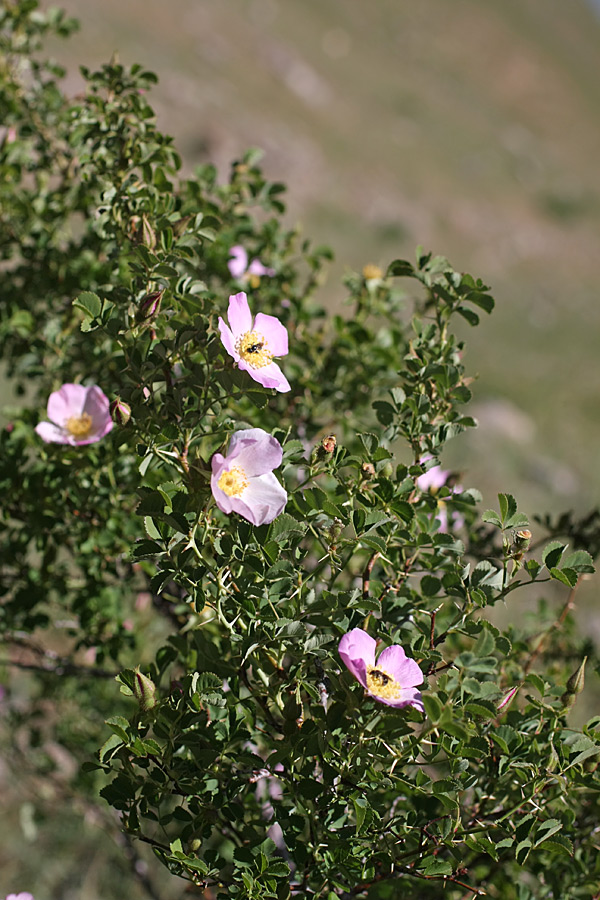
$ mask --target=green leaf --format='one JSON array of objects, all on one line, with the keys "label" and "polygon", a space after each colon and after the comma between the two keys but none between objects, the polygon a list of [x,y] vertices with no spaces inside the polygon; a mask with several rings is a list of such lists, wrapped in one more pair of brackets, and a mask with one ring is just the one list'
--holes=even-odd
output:
[{"label": "green leaf", "polygon": [[429,877],[436,876],[448,876],[452,875],[453,869],[449,862],[445,861],[433,856],[427,856],[422,862],[419,867],[423,874]]},{"label": "green leaf", "polygon": [[426,693],[423,696],[423,703],[425,707],[425,711],[427,716],[434,724],[439,721],[442,714],[442,705],[439,699],[434,694]]},{"label": "green leaf", "polygon": [[308,525],[295,519],[289,515],[285,513],[276,518],[270,527],[269,538],[281,544],[288,540],[299,540],[305,533]]},{"label": "green leaf", "polygon": [[504,526],[506,523],[506,519],[515,515],[517,511],[517,504],[515,498],[510,494],[499,493],[498,496],[500,512],[500,517]]},{"label": "green leaf", "polygon": [[563,826],[561,822],[556,819],[548,819],[539,825],[536,833],[534,846],[537,847],[557,832],[561,830]]},{"label": "green leaf", "polygon": [[502,522],[496,511],[489,509],[483,512],[482,516],[482,520],[487,523],[495,525],[498,527],[502,527]]},{"label": "green leaf", "polygon": [[562,561],[562,567],[572,569],[576,572],[581,573],[595,573],[595,567],[591,556],[586,550],[578,550],[564,557]]},{"label": "green leaf", "polygon": [[571,588],[577,584],[578,576],[574,570],[570,569],[559,569],[553,566],[549,571],[551,578],[557,580]]},{"label": "green leaf", "polygon": [[562,542],[555,540],[547,544],[542,553],[542,560],[545,566],[549,569],[557,567],[566,547]]},{"label": "green leaf", "polygon": [[73,306],[81,310],[88,318],[93,319],[97,318],[100,316],[102,309],[102,302],[98,296],[92,292],[82,292],[73,302]]},{"label": "green leaf", "polygon": [[387,270],[386,277],[417,277],[414,268],[410,262],[401,259],[397,259],[390,263]]}]

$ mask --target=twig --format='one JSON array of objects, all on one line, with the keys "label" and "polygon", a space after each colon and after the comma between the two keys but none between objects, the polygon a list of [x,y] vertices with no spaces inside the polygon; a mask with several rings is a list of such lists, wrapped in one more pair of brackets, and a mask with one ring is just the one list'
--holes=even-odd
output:
[{"label": "twig", "polygon": [[541,636],[537,644],[530,654],[530,655],[524,666],[524,675],[528,674],[537,658],[540,654],[550,635],[554,629],[561,628],[565,621],[568,614],[573,610],[576,593],[581,582],[581,576],[579,576],[576,583],[571,589],[566,602],[559,616],[555,621]]},{"label": "twig", "polygon": [[365,567],[362,578],[362,592],[363,600],[367,600],[369,598],[370,586],[370,578],[373,567],[381,552],[377,551],[372,554]]},{"label": "twig", "polygon": [[82,675],[93,678],[108,678],[112,679],[116,678],[119,673],[114,671],[93,668],[74,664],[67,661],[63,661],[54,666],[30,663],[25,663],[9,659],[0,659],[0,664],[25,670],[38,671],[60,676],[65,675]]}]

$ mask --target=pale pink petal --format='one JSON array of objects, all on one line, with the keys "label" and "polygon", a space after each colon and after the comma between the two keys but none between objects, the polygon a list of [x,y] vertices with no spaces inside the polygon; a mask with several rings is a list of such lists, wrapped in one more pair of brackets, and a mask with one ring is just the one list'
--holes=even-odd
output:
[{"label": "pale pink petal", "polygon": [[395,681],[404,687],[411,688],[423,683],[424,678],[421,670],[417,663],[411,658],[407,658],[404,649],[398,645],[392,645],[384,650],[377,659],[377,667],[393,677]]},{"label": "pale pink petal", "polygon": [[342,636],[338,649],[339,655],[346,666],[358,681],[366,688],[367,684],[366,677],[366,669],[374,667],[375,663],[375,655],[376,641],[362,629],[356,628]]},{"label": "pale pink petal", "polygon": [[63,429],[50,422],[40,422],[35,429],[36,433],[47,443],[56,443],[67,444],[71,443],[67,434]]},{"label": "pale pink petal", "polygon": [[228,317],[228,321],[234,336],[238,336],[252,330],[253,326],[253,321],[246,294],[245,292],[240,292],[229,297]]},{"label": "pale pink petal", "polygon": [[235,339],[233,334],[228,326],[223,319],[219,316],[218,325],[221,336],[221,340],[227,352],[237,361],[239,361],[240,357],[235,347]]},{"label": "pale pink petal", "polygon": [[441,466],[438,465],[433,467],[422,475],[418,477],[416,483],[419,489],[424,491],[432,489],[438,489],[444,486],[450,473],[448,470],[443,470]]},{"label": "pale pink petal", "polygon": [[273,473],[271,472],[250,479],[250,483],[241,496],[231,498],[234,510],[256,525],[268,524],[276,518],[285,508],[287,501],[287,493]]},{"label": "pale pink petal", "polygon": [[445,505],[440,507],[439,507],[436,513],[436,518],[439,522],[439,533],[448,533],[448,514]]},{"label": "pale pink petal", "polygon": [[283,454],[282,447],[274,437],[260,428],[240,430],[234,433],[230,442],[227,460],[230,465],[235,461],[235,465],[241,466],[249,477],[264,475],[281,465]]},{"label": "pale pink petal", "polygon": [[246,364],[244,360],[240,360],[239,364],[239,368],[247,371],[255,381],[267,388],[272,388],[282,392],[286,392],[292,389],[280,368],[277,364],[273,362],[260,368],[253,368]]},{"label": "pale pink petal", "polygon": [[288,355],[288,332],[284,325],[274,316],[261,313],[256,314],[254,329],[265,338],[267,342],[269,352],[277,357]]},{"label": "pale pink petal", "polygon": [[83,410],[87,394],[87,388],[79,384],[66,383],[57,391],[51,393],[48,400],[47,411],[49,419],[62,427],[68,418],[81,415]]},{"label": "pale pink petal", "polygon": [[6,900],[34,900],[33,895],[28,892],[21,892],[18,894],[11,894],[7,895]]},{"label": "pale pink petal", "polygon": [[397,708],[403,708],[409,706],[413,707],[421,712],[424,712],[424,706],[422,700],[422,696],[420,692],[414,688],[408,688],[402,692],[402,696],[396,699],[384,699],[380,697],[376,697],[376,699],[385,704]]},{"label": "pale pink petal", "polygon": [[[84,406],[83,411],[91,417],[92,421],[92,433],[94,440],[98,440],[108,433],[113,428],[113,422],[110,413],[110,404],[108,398],[98,386],[92,385],[87,388],[87,395]],[[89,437],[86,441],[80,443],[91,442]]]},{"label": "pale pink petal", "polygon": [[218,482],[223,472],[228,470],[229,467],[226,460],[220,453],[216,453],[212,458],[211,463],[212,470],[211,481],[211,490],[218,508],[229,515],[233,510],[232,500],[234,499],[228,495],[218,486]]},{"label": "pale pink petal", "polygon": [[275,270],[272,268],[264,266],[259,259],[254,259],[250,264],[247,270],[250,275],[254,275],[261,276],[266,275],[271,277],[275,275]]},{"label": "pale pink petal", "polygon": [[247,269],[248,259],[247,253],[243,246],[239,245],[236,245],[231,248],[228,264],[229,271],[232,277],[238,279],[244,275]]}]

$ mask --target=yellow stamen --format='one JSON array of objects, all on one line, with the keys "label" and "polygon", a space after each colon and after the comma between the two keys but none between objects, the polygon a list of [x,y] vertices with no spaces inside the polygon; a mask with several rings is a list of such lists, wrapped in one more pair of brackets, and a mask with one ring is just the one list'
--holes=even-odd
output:
[{"label": "yellow stamen", "polygon": [[229,496],[239,497],[250,483],[244,470],[240,467],[234,467],[223,473],[219,479],[217,484],[220,489]]},{"label": "yellow stamen", "polygon": [[376,279],[381,279],[383,276],[383,272],[381,268],[373,264],[366,264],[363,268],[362,273],[365,280]]},{"label": "yellow stamen", "polygon": [[80,439],[88,436],[92,428],[92,419],[90,415],[86,413],[83,413],[79,416],[73,416],[66,420],[65,426],[67,431],[74,437]]},{"label": "yellow stamen", "polygon": [[242,359],[253,368],[261,368],[271,363],[273,356],[267,349],[267,342],[264,336],[255,331],[251,331],[243,334],[236,340],[236,349]]},{"label": "yellow stamen", "polygon": [[372,694],[380,698],[388,700],[393,700],[400,699],[403,692],[403,688],[392,676],[380,669],[372,668],[368,668],[366,678],[368,690]]}]

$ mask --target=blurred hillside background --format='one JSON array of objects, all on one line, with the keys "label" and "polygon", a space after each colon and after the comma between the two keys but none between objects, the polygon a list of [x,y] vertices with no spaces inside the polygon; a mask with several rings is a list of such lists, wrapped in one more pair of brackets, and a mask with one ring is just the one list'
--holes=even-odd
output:
[{"label": "blurred hillside background", "polygon": [[[288,223],[302,222],[307,237],[333,247],[336,259],[319,299],[330,309],[343,310],[342,274],[370,262],[385,266],[392,258],[413,256],[417,244],[449,257],[453,265],[490,283],[498,309],[473,332],[465,323],[468,371],[476,375],[473,409],[481,428],[451,443],[443,463],[468,473],[462,483],[483,489],[485,506],[495,506],[497,490],[513,492],[524,512],[584,511],[600,502],[600,367],[598,360],[600,345],[600,2],[549,0],[174,0],[66,0],[61,5],[81,22],[81,32],[68,42],[51,44],[52,54],[67,67],[66,91],[76,94],[83,86],[77,66],[98,67],[117,50],[123,63],[140,62],[161,77],[151,98],[162,129],[173,135],[188,172],[198,163],[215,162],[224,181],[231,162],[250,146],[263,147],[266,176],[288,184]],[[12,834],[27,838],[18,852],[20,866],[40,867],[30,856],[34,844],[47,868],[46,883],[56,885],[67,855],[62,899],[113,900],[104,871],[112,840],[99,841],[97,829],[79,832],[79,822],[101,825],[92,809],[59,810],[43,846],[28,797],[3,820]],[[166,878],[161,898],[181,897],[182,883]],[[123,884],[123,897],[149,897],[138,885]],[[588,610],[595,603],[595,581],[584,586]],[[588,629],[600,640],[598,615],[589,617]],[[111,875],[119,885],[125,871],[117,864]],[[82,874],[75,893],[70,893],[75,871]]]}]

